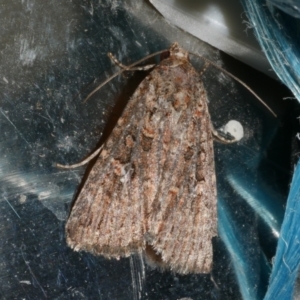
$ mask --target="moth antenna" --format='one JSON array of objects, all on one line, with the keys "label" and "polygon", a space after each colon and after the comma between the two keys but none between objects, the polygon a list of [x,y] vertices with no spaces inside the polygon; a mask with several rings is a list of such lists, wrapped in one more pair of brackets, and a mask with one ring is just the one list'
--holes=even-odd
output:
[{"label": "moth antenna", "polygon": [[66,165],[58,164],[57,162],[56,167],[64,169],[72,169],[80,167],[88,163],[95,157],[100,153],[104,145],[103,143],[99,148],[84,160],[79,163],[71,165]]},{"label": "moth antenna", "polygon": [[274,117],[278,117],[277,116],[273,110],[254,92],[250,87],[241,80],[226,70],[216,64],[208,59],[200,55],[195,53],[189,52],[190,54],[198,57],[202,59],[207,63],[213,66],[219,70],[232,78],[243,86],[260,102],[265,106]]},{"label": "moth antenna", "polygon": [[150,69],[154,67],[157,64],[152,64],[144,66],[138,67],[134,67],[130,68],[130,66],[127,66],[123,64],[118,60],[116,58],[113,54],[109,52],[108,55],[109,58],[117,65],[122,69],[125,71],[145,71]]},{"label": "moth antenna", "polygon": [[[114,78],[121,74],[125,71],[131,70],[137,65],[148,59],[168,51],[168,49],[164,49],[164,50],[159,51],[149,55],[143,58],[128,66],[127,67],[121,64],[117,63],[120,66],[121,65],[125,67],[125,69],[123,69],[111,76],[107,79],[95,89],[85,98],[84,103],[90,98],[105,85]],[[110,55],[109,56],[111,59]],[[113,57],[112,54],[111,56]]]},{"label": "moth antenna", "polygon": [[204,63],[204,67],[202,68],[201,72],[199,72],[200,77],[203,75],[209,66],[209,62],[205,61]]},{"label": "moth antenna", "polygon": [[126,66],[123,64],[118,60],[116,58],[111,52],[107,52],[109,53],[107,54],[109,58],[113,61],[113,63],[117,65],[122,69],[123,69],[127,70],[128,68],[128,66]]},{"label": "moth antenna", "polygon": [[[135,66],[148,59],[161,54],[164,52],[168,51],[168,49],[166,49],[154,53],[147,56],[143,58],[128,66],[126,66],[119,62],[112,54],[113,53],[108,53],[109,58],[115,63],[122,69],[107,79],[95,89],[85,98],[84,103],[93,95],[98,91],[112,79],[126,71],[144,70],[142,71],[148,70],[154,67],[155,65],[156,64],[146,65],[148,66],[134,68]],[[102,149],[104,144],[93,153],[84,160],[81,162],[76,164],[70,165],[63,165],[58,163],[57,162],[56,167],[64,169],[72,169],[80,167],[88,163],[101,152]]]}]

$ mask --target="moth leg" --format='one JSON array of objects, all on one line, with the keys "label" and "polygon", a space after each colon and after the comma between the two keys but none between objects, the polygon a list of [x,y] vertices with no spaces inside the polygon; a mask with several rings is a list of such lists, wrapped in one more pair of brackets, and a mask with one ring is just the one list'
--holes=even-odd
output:
[{"label": "moth leg", "polygon": [[[211,125],[211,132],[214,139],[215,140],[222,143],[228,144],[237,142],[238,140],[231,135],[230,133],[220,132],[216,130],[212,124]],[[211,64],[207,61],[205,61],[204,66],[200,73],[199,72],[200,76],[201,77],[210,65]]]},{"label": "moth leg", "polygon": [[211,132],[214,139],[215,140],[222,143],[228,144],[237,142],[238,140],[229,133],[225,133],[217,131],[211,123]]},{"label": "moth leg", "polygon": [[66,165],[58,164],[57,162],[56,167],[66,169],[71,169],[80,167],[88,163],[95,157],[100,153],[103,147],[103,145],[101,145],[98,149],[89,156],[86,159],[79,163],[71,165]]},{"label": "moth leg", "polygon": [[156,66],[155,64],[150,64],[145,66],[139,67],[132,67],[126,66],[124,65],[115,58],[112,53],[109,52],[108,55],[109,58],[117,65],[122,69],[128,71],[134,71],[138,70],[141,71],[145,71],[150,69]]}]

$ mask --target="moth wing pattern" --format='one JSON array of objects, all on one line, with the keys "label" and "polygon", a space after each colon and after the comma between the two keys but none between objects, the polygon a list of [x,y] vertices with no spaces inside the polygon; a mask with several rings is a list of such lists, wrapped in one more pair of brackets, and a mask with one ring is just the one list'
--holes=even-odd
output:
[{"label": "moth wing pattern", "polygon": [[137,252],[144,251],[150,261],[155,261],[163,267],[182,274],[191,273],[207,273],[211,271],[212,263],[212,237],[217,235],[217,216],[216,187],[213,146],[206,94],[200,77],[188,60],[188,54],[175,43],[170,49],[170,56],[159,64],[143,81],[132,96],[116,126],[113,130],[75,203],[66,226],[67,243],[76,250],[83,250],[113,258],[117,258]]},{"label": "moth wing pattern", "polygon": [[136,97],[132,97],[105,144],[82,189],[71,211],[71,213],[66,225],[67,243],[76,250],[83,250],[110,258],[118,258],[122,256],[128,256],[133,253],[145,248],[145,242],[143,237],[145,232],[142,218],[143,212],[144,201],[138,197],[142,185],[141,174],[142,170],[138,168],[139,158],[138,147],[140,132],[139,127],[142,122],[145,108],[139,100],[141,96],[142,91],[140,86],[135,93]]}]

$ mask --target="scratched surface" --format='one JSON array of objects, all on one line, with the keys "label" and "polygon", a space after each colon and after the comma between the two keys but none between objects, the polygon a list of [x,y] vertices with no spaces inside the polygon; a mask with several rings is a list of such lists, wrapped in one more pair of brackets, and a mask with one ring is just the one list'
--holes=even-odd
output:
[{"label": "scratched surface", "polygon": [[[185,33],[169,25],[151,6],[141,1],[63,1],[55,0],[47,2],[3,0],[0,12],[2,22],[0,66],[0,132],[0,294],[1,299],[131,299],[176,299],[182,297],[213,299],[239,299],[247,293],[253,299],[261,299],[266,289],[271,259],[275,252],[276,234],[280,227],[289,179],[289,161],[281,160],[291,137],[278,138],[285,130],[250,94],[220,71],[209,68],[203,76],[210,101],[210,112],[215,126],[220,127],[232,119],[238,120],[244,127],[245,137],[238,145],[215,144],[216,170],[218,183],[219,237],[214,242],[213,284],[209,275],[194,275],[180,276],[149,269],[139,257],[111,261],[84,253],[75,253],[66,246],[64,228],[71,203],[80,185],[85,169],[62,171],[54,167],[55,163],[75,163],[90,153],[99,143],[102,133],[108,132],[119,113],[120,108],[145,75],[141,74],[122,76],[113,81],[85,104],[83,100],[90,91],[116,70],[106,55],[110,51],[126,65],[148,54],[168,47],[172,42],[177,41],[185,49],[203,54],[216,62],[234,70],[234,61]],[[277,83],[237,63],[238,75],[252,83],[272,105],[278,103],[287,92],[276,88]],[[192,59],[197,69],[203,67],[203,62]],[[283,115],[286,108],[274,107]]]}]

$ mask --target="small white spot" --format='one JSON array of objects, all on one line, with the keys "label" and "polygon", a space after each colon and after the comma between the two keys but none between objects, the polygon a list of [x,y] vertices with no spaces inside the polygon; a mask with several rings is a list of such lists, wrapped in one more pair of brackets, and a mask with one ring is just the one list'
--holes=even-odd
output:
[{"label": "small white spot", "polygon": [[27,199],[27,196],[25,195],[20,195],[19,202],[21,204],[25,203]]},{"label": "small white spot", "polygon": [[3,77],[3,81],[8,84],[10,82],[5,78],[7,77]]},{"label": "small white spot", "polygon": [[241,140],[244,136],[244,132],[243,127],[240,122],[239,122],[235,120],[230,120],[224,127],[224,132],[227,133],[231,134],[237,141]]},{"label": "small white spot", "polygon": [[23,284],[31,285],[31,282],[28,280],[20,280],[22,281],[18,281]]},{"label": "small white spot", "polygon": [[143,46],[136,40],[135,39],[135,43],[140,47]]},{"label": "small white spot", "polygon": [[47,191],[39,193],[38,198],[39,200],[43,200],[49,198],[49,197],[51,193],[50,191]]}]

